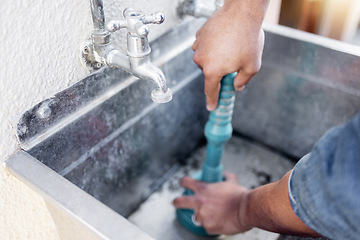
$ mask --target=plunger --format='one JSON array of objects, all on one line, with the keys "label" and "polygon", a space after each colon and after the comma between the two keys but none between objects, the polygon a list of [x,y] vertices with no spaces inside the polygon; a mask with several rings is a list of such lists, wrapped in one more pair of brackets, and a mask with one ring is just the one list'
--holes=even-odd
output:
[{"label": "plunger", "polygon": [[[235,90],[233,84],[236,73],[226,75],[222,78],[218,104],[217,108],[210,113],[209,119],[206,124],[204,132],[207,140],[207,146],[206,159],[203,164],[202,170],[193,176],[194,179],[209,183],[213,183],[223,181],[223,173],[221,159],[225,144],[231,137],[233,129],[231,123],[235,98]],[[196,234],[204,236],[209,236],[204,229],[195,219],[194,211],[191,209],[177,209],[176,212],[179,222],[187,229]],[[183,195],[192,195],[194,194],[191,190],[186,189]]]}]

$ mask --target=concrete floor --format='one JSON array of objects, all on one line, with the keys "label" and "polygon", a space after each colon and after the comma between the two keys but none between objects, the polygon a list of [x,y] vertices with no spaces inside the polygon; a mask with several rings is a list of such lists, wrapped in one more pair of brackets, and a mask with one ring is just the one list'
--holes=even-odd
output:
[{"label": "concrete floor", "polygon": [[[175,210],[171,203],[178,196],[182,194],[183,190],[179,184],[179,180],[186,175],[190,175],[199,170],[201,163],[205,158],[206,148],[202,147],[195,152],[188,160],[187,166],[175,166],[172,170],[171,177],[141,205],[139,209],[129,216],[129,220],[156,239],[161,240],[180,240],[209,239],[194,235],[186,230],[176,221]],[[288,171],[293,167],[294,163],[285,157],[253,142],[237,137],[233,137],[226,145],[223,157],[224,170],[234,172],[238,177],[240,183],[248,188],[253,188],[279,179]],[[221,236],[214,239],[241,240],[275,240],[279,239],[280,235],[258,229],[253,229],[246,233],[233,236]]]}]

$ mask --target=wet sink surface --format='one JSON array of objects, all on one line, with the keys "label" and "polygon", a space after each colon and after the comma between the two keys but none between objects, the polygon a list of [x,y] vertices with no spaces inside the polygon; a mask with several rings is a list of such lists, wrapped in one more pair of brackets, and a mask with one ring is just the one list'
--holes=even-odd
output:
[{"label": "wet sink surface", "polygon": [[[156,239],[162,240],[175,240],[210,239],[200,237],[188,232],[177,222],[174,208],[171,203],[176,197],[182,194],[183,189],[179,184],[179,180],[186,175],[190,175],[199,170],[201,163],[205,158],[206,151],[206,147],[204,146],[193,153],[186,166],[175,165],[170,172],[172,176],[155,192],[141,205],[137,211],[130,215],[128,219],[143,230]],[[230,141],[226,144],[223,158],[224,170],[234,172],[238,177],[240,183],[248,188],[253,188],[279,179],[288,171],[293,167],[294,163],[289,159],[262,146],[248,140],[238,137],[232,137]],[[221,236],[214,239],[220,239],[239,240],[243,239],[250,240],[274,240],[279,238],[279,234],[272,233],[258,229],[254,229],[244,234],[240,234],[233,236]]]}]

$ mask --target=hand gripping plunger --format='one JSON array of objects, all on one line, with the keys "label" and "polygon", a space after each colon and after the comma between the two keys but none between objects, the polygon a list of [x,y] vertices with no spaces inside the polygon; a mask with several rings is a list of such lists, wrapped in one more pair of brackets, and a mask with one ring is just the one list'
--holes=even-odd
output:
[{"label": "hand gripping plunger", "polygon": [[[231,123],[235,98],[235,90],[233,85],[233,81],[236,73],[225,75],[221,81],[221,87],[219,95],[218,107],[210,113],[209,119],[205,126],[205,136],[207,140],[207,148],[206,159],[202,167],[202,170],[192,178],[211,183],[218,182],[223,180],[223,175],[221,159],[225,143],[230,139],[233,129]],[[199,235],[205,236],[209,236],[204,229],[195,219],[193,210],[189,209],[178,209],[176,212],[178,220],[187,229]],[[183,195],[193,195],[193,191],[186,189]]]}]

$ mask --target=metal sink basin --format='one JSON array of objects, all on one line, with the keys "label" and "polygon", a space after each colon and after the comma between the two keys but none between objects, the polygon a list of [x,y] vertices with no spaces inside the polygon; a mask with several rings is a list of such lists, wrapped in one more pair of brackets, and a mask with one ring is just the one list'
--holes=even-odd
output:
[{"label": "metal sink basin", "polygon": [[[3,163],[8,171],[42,195],[62,239],[196,239],[177,225],[171,205],[172,199],[183,191],[177,186],[179,177],[197,170],[201,161],[204,143],[203,128],[208,116],[205,106],[202,73],[192,61],[191,47],[195,33],[204,21],[191,19],[185,21],[152,43],[154,62],[164,71],[175,97],[169,104],[154,104],[150,99],[151,83],[131,77],[120,70],[105,68],[90,75],[69,88],[38,104],[22,115],[16,126],[21,149]],[[360,48],[279,26],[265,26],[266,37],[262,69],[242,92],[237,93],[233,119],[234,137],[226,147],[224,159],[225,169],[235,170],[243,184],[248,187],[254,187],[280,178],[303,155],[310,151],[314,143],[327,129],[350,119],[360,108]],[[268,235],[258,230],[252,236],[264,239],[276,239],[279,235]],[[238,235],[231,239],[251,239],[250,235]],[[157,211],[160,205],[165,211]]]}]

